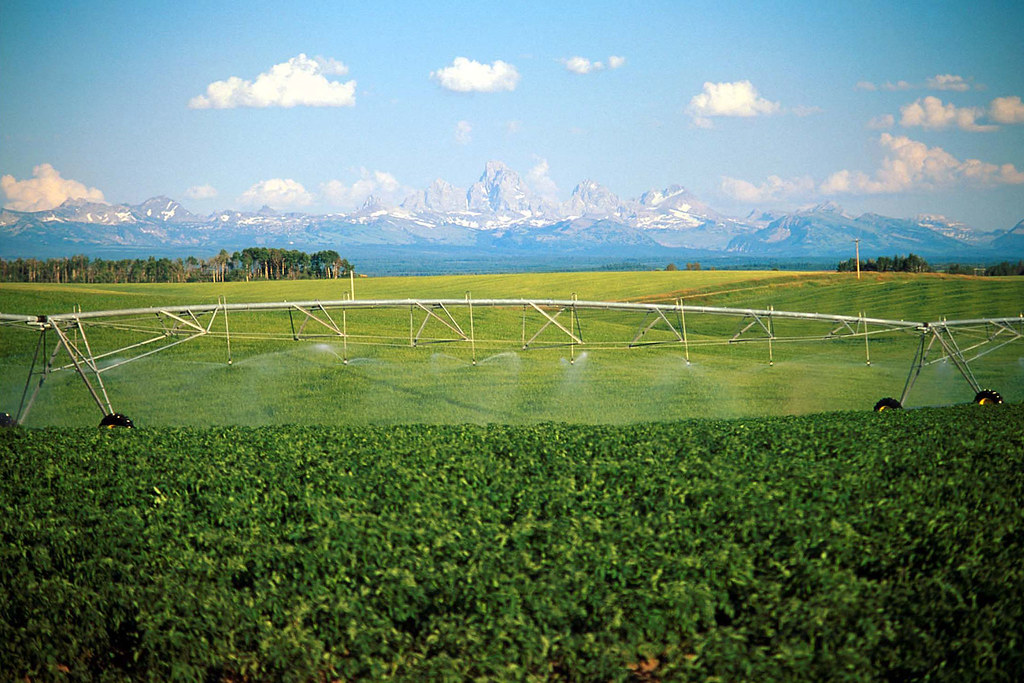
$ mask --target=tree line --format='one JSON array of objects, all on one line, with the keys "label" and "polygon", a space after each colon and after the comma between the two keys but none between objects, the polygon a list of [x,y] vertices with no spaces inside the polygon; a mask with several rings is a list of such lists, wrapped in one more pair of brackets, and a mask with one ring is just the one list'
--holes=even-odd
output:
[{"label": "tree line", "polygon": [[[868,272],[934,272],[931,266],[920,256],[911,253],[907,256],[881,257],[860,262],[860,270]],[[1024,259],[1014,264],[1007,261],[986,267],[978,267],[954,263],[948,264],[942,272],[949,274],[964,275],[1001,276],[1024,275]],[[854,272],[857,268],[857,262],[855,258],[851,258],[838,264],[836,272]]]},{"label": "tree line", "polygon": [[205,259],[189,256],[185,258],[107,259],[98,258],[92,259],[84,255],[46,259],[22,258],[11,260],[0,259],[0,282],[78,283],[169,283],[299,279],[348,277],[355,267],[333,249],[308,253],[297,250],[257,247],[250,247],[230,254],[223,248],[217,255]]},{"label": "tree line", "polygon": [[[860,270],[871,272],[912,272],[917,273],[933,271],[925,259],[915,254],[911,253],[907,256],[896,255],[892,257],[883,256],[865,261],[860,261]],[[857,261],[855,257],[839,263],[837,267],[837,272],[853,272],[857,270]]]},{"label": "tree line", "polygon": [[947,266],[946,272],[950,274],[972,275],[1001,276],[1024,275],[1024,259],[1014,264],[1006,261],[984,268],[954,263]]}]

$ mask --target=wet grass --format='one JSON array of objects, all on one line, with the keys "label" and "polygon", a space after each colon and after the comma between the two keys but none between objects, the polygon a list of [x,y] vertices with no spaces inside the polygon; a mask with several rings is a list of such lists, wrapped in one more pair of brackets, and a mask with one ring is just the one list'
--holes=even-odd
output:
[{"label": "wet grass", "polygon": [[[410,345],[410,314],[405,310],[351,312],[346,319],[351,342],[346,346],[336,337],[293,342],[288,313],[238,314],[231,317],[231,366],[223,337],[199,339],[104,374],[113,407],[144,425],[456,423],[535,423],[539,422],[622,423],[695,417],[730,417],[810,413],[831,410],[869,410],[881,396],[900,396],[917,340],[912,334],[871,341],[869,367],[863,340],[821,341],[822,325],[778,322],[776,334],[813,336],[815,341],[773,344],[770,361],[766,343],[721,344],[737,330],[738,319],[687,316],[690,364],[680,343],[634,349],[608,348],[602,342],[632,338],[641,322],[633,314],[584,312],[579,320],[586,346],[568,347],[564,335],[551,326],[527,352],[521,349],[523,311],[480,309],[475,311],[475,346],[465,342]],[[355,282],[357,298],[453,297],[529,297],[659,301],[720,306],[765,308],[921,320],[1016,315],[1024,302],[1024,278],[979,278],[926,275],[867,275],[861,280],[838,274],[718,271],[685,272],[542,274],[360,279]],[[304,282],[183,285],[0,285],[0,311],[50,313],[81,306],[85,310],[212,302],[225,295],[230,302],[345,298],[350,282]],[[98,422],[99,410],[76,375],[67,371],[48,378],[27,423],[31,425],[80,425]],[[37,335],[0,328],[0,410],[16,412]],[[975,365],[978,381],[1001,392],[1008,401],[1024,401],[1024,363],[1018,341]],[[971,401],[974,393],[950,363],[939,363],[924,370],[907,405],[939,405]],[[89,329],[93,349],[120,343],[135,331]],[[423,335],[438,341],[453,334],[431,319]],[[657,327],[644,338],[670,342],[672,333]],[[527,337],[543,322],[537,314],[527,313]],[[465,311],[457,311],[460,324],[468,330]],[[423,316],[416,312],[412,326],[418,328]]]}]

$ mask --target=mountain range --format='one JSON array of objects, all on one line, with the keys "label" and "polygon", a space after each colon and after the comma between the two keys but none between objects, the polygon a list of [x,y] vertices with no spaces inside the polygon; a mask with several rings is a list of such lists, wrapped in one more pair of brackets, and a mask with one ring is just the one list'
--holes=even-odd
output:
[{"label": "mountain range", "polygon": [[139,252],[191,254],[250,246],[272,246],[311,250],[329,248],[348,254],[370,249],[409,253],[484,255],[490,258],[541,256],[552,258],[576,255],[610,259],[755,258],[821,260],[850,258],[854,240],[859,240],[862,258],[912,252],[928,258],[959,261],[1016,259],[1024,256],[1024,220],[1008,230],[985,233],[932,214],[904,220],[869,213],[853,216],[831,202],[791,213],[754,212],[743,218],[724,217],[681,186],[649,191],[635,199],[623,199],[591,179],[578,183],[567,201],[559,203],[534,193],[519,174],[500,162],[488,162],[478,181],[462,189],[440,179],[396,205],[388,205],[371,195],[356,212],[319,215],[277,212],[267,207],[255,212],[221,211],[205,216],[194,215],[173,198],[155,197],[137,205],[111,205],[71,199],[54,209],[34,212],[0,211],[0,255],[6,258],[69,255],[74,253],[137,256]]}]

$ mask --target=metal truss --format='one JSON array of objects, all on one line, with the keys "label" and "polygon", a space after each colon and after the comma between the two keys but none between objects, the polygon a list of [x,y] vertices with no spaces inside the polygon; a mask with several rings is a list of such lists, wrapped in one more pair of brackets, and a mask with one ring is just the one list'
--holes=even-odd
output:
[{"label": "metal truss", "polygon": [[[983,390],[970,367],[971,363],[988,354],[1024,337],[1024,315],[1017,318],[999,318],[925,323],[919,328],[920,340],[899,403],[904,403],[921,371],[925,366],[940,362],[951,362],[974,391],[979,395]],[[928,355],[937,342],[942,351],[941,357],[928,360]],[[958,337],[969,342],[969,346],[961,347]],[[970,357],[969,353],[988,346]]]},{"label": "metal truss", "polygon": [[[436,344],[468,344],[475,365],[477,341],[473,308],[522,309],[521,349],[569,346],[572,362],[578,346],[587,346],[580,319],[580,311],[613,311],[634,314],[641,318],[631,337],[604,343],[626,348],[679,345],[688,364],[691,343],[686,321],[686,315],[721,316],[739,321],[733,336],[701,343],[766,343],[769,365],[773,364],[773,342],[826,340],[864,337],[866,363],[870,365],[869,337],[894,334],[915,334],[920,337],[899,404],[904,403],[923,367],[939,362],[952,362],[974,391],[982,391],[970,365],[985,355],[1024,337],[1024,314],[1018,317],[922,322],[764,309],[747,309],[668,304],[550,299],[472,299],[468,293],[464,299],[394,299],[237,303],[229,304],[223,297],[215,304],[73,312],[44,315],[0,314],[0,327],[36,331],[39,336],[15,421],[23,423],[46,379],[55,372],[75,371],[105,417],[114,411],[102,376],[111,370],[201,337],[224,338],[228,364],[232,364],[229,314],[287,311],[292,341],[334,339],[342,341],[344,363],[348,363],[348,342],[371,343],[350,334],[347,321],[351,312],[407,308],[409,312],[408,347]],[[143,339],[100,352],[94,351],[87,328],[92,326],[143,335]],[[777,335],[776,321],[800,321],[823,324],[825,331],[816,335]],[[56,339],[47,360],[43,362],[50,331]],[[441,328],[444,337],[428,337],[429,330]],[[935,348],[941,349],[941,357],[929,358]],[[223,320],[223,329],[213,327],[220,316]],[[512,339],[488,341],[511,345]],[[556,338],[541,337],[552,329]]]}]

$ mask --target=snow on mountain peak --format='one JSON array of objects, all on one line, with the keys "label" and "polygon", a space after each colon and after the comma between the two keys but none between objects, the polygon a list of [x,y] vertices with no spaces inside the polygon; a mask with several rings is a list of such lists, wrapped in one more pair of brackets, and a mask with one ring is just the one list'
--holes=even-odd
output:
[{"label": "snow on mountain peak", "polygon": [[833,201],[829,200],[819,204],[810,209],[809,213],[831,213],[846,216],[846,214],[842,206]]},{"label": "snow on mountain peak", "polygon": [[621,205],[618,197],[605,187],[592,180],[588,179],[578,184],[574,189],[570,198],[565,207],[565,212],[572,215],[615,215],[619,212]]},{"label": "snow on mountain peak", "polygon": [[518,173],[508,168],[504,163],[496,161],[488,161],[481,179],[472,185],[467,192],[467,204],[469,209],[496,212],[517,213],[531,210],[532,197]]}]

